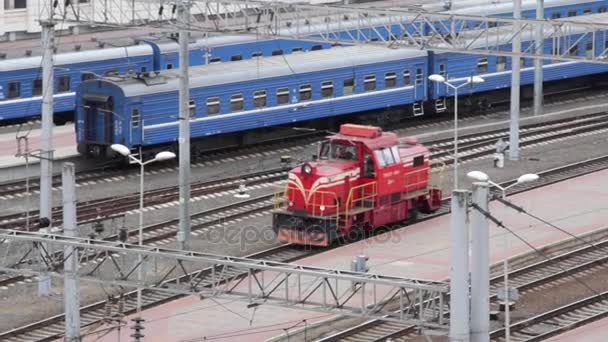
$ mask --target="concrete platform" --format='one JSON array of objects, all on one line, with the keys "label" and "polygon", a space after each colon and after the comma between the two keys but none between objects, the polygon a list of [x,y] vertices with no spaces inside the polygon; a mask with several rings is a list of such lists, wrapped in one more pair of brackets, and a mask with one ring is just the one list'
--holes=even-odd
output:
[{"label": "concrete platform", "polygon": [[[74,124],[67,124],[63,126],[58,126],[53,128],[53,144],[55,152],[54,155],[56,159],[62,159],[78,155],[77,154],[75,140]],[[18,146],[15,132],[6,133],[0,134],[0,168],[7,168],[21,165],[25,165],[25,159],[22,157],[15,157]],[[34,129],[28,134],[29,144],[30,151],[40,149],[41,137],[41,129]],[[36,164],[40,161],[36,158],[30,158],[29,163]]]},{"label": "concrete platform", "polygon": [[587,325],[570,331],[564,334],[548,339],[547,342],[604,342],[608,340],[608,318],[606,318]]},{"label": "concrete platform", "polygon": [[[303,319],[309,324],[332,317],[323,314],[264,306],[258,307],[256,311],[247,308],[243,302],[203,300],[193,297],[183,299],[145,311],[146,327],[146,341],[201,341],[205,339],[223,341],[260,341],[280,335],[286,336],[286,331],[303,327]],[[447,279],[449,271],[449,214],[439,218],[414,225],[407,228],[301,260],[299,264],[311,265],[330,268],[349,269],[350,261],[354,255],[362,253],[369,256],[370,272],[407,277],[435,280]],[[573,234],[580,234],[605,227],[608,220],[608,171],[603,171],[511,197],[512,201]],[[490,211],[529,243],[537,247],[554,243],[569,237],[529,217],[515,212],[497,203],[491,203]],[[499,262],[505,257],[504,244],[504,232],[493,225],[490,232],[491,263]],[[508,235],[508,255],[513,256],[528,252],[530,248],[513,236]],[[99,335],[91,335],[84,340],[115,341],[117,336],[115,331],[103,337]],[[132,331],[123,328],[121,338],[126,341]]]}]

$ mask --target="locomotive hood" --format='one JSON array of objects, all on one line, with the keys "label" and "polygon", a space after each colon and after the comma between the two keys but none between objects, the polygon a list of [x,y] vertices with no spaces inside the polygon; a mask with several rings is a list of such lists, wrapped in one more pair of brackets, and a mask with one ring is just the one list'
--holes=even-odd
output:
[{"label": "locomotive hood", "polygon": [[324,190],[331,187],[343,184],[348,176],[350,181],[360,178],[360,168],[357,161],[333,160],[324,160],[316,162],[308,162],[292,170],[289,174],[289,183],[294,185],[303,190],[313,192],[317,190]]}]

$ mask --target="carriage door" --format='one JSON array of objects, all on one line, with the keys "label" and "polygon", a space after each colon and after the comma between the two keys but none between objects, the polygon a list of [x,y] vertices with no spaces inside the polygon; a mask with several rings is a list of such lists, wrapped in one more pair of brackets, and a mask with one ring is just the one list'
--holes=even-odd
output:
[{"label": "carriage door", "polygon": [[414,89],[414,101],[424,101],[426,97],[425,90],[424,64],[415,64]]},{"label": "carriage door", "polygon": [[143,140],[143,121],[141,115],[141,104],[136,102],[131,108],[131,114],[129,122],[130,128],[130,133],[129,138],[131,146],[135,145],[140,145]]},{"label": "carriage door", "polygon": [[106,145],[111,144],[113,131],[113,102],[111,96],[100,94],[87,94],[83,96],[85,115],[84,115],[86,131],[85,138],[85,143],[90,144],[101,144]]}]

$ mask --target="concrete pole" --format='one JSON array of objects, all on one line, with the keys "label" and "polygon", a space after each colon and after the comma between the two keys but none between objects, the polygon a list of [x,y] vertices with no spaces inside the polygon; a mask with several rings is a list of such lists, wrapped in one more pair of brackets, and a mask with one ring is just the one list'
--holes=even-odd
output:
[{"label": "concrete pole", "polygon": [[469,316],[469,273],[468,246],[469,238],[467,220],[467,202],[468,192],[464,190],[456,190],[452,191],[451,210],[451,247],[450,251],[451,255],[450,278],[450,320],[449,341],[468,342],[470,330],[469,325],[470,321]]},{"label": "concrete pole", "polygon": [[[513,29],[516,34],[514,36],[512,42],[512,51],[515,55],[511,57],[512,67],[511,95],[510,112],[510,137],[509,160],[519,160],[519,128],[520,106],[520,59],[518,55],[521,51],[521,46],[520,23],[516,21],[513,25]],[[515,19],[521,19],[521,0],[514,0],[514,10],[513,14]]]},{"label": "concrete pole", "polygon": [[188,35],[187,26],[189,26],[189,3],[182,1],[178,6],[178,21],[180,25],[179,38],[180,51],[179,104],[179,140],[178,138],[179,149],[179,226],[177,234],[177,239],[179,248],[186,249],[190,238],[191,228],[189,203],[190,199],[190,149],[189,104],[189,80],[188,69],[189,65],[188,44]]},{"label": "concrete pole", "polygon": [[[64,249],[64,276],[65,334],[65,341],[71,342],[80,341],[80,312],[78,268],[78,249],[67,245]],[[64,163],[62,173],[63,201],[63,221],[64,235],[70,237],[78,237],[78,231],[76,221],[75,175],[75,167],[73,163]]]},{"label": "concrete pole", "polygon": [[[144,177],[145,173],[143,160],[139,160],[140,170],[140,185],[139,208],[139,215],[138,238],[138,245],[143,247],[143,220],[144,198]],[[141,253],[138,258],[137,281],[141,284],[143,280],[143,259]],[[138,286],[136,294],[136,307],[137,313],[140,313],[142,309],[142,288]],[[143,157],[140,148],[140,158]]]},{"label": "concrete pole", "polygon": [[458,165],[459,161],[458,156],[458,87],[453,87],[454,91],[454,143],[453,141],[454,147],[454,180],[453,189],[458,189]]},{"label": "concrete pole", "polygon": [[[489,342],[489,313],[490,309],[489,300],[489,223],[487,218],[477,210],[473,210],[471,221],[473,238],[472,236],[471,297],[471,342]],[[475,182],[473,185],[473,202],[477,204],[482,210],[488,211],[489,194],[489,184],[485,182]]]},{"label": "concrete pole", "polygon": [[[42,44],[43,48],[42,57],[42,76],[43,80],[42,107],[41,134],[40,186],[40,219],[45,218],[49,220],[49,228],[52,227],[52,171],[53,147],[52,143],[53,111],[54,77],[53,62],[54,32],[54,22],[52,21],[41,21],[42,31]],[[39,296],[46,296],[50,294],[51,282],[50,278],[46,273],[40,276],[38,291]]]},{"label": "concrete pole", "polygon": [[[542,114],[543,108],[543,59],[534,59],[534,115],[538,115]],[[542,54],[544,42],[543,41],[543,29],[542,25],[537,25],[535,32],[535,40],[536,54]],[[544,20],[544,0],[537,0],[536,19],[540,20]]]}]

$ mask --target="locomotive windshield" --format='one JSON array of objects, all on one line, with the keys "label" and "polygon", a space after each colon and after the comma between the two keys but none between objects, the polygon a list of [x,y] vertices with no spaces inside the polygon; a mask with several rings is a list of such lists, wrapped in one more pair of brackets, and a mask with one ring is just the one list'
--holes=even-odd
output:
[{"label": "locomotive windshield", "polygon": [[320,155],[320,159],[327,160],[357,160],[357,150],[356,146],[348,143],[331,142],[327,142],[322,145]]}]

